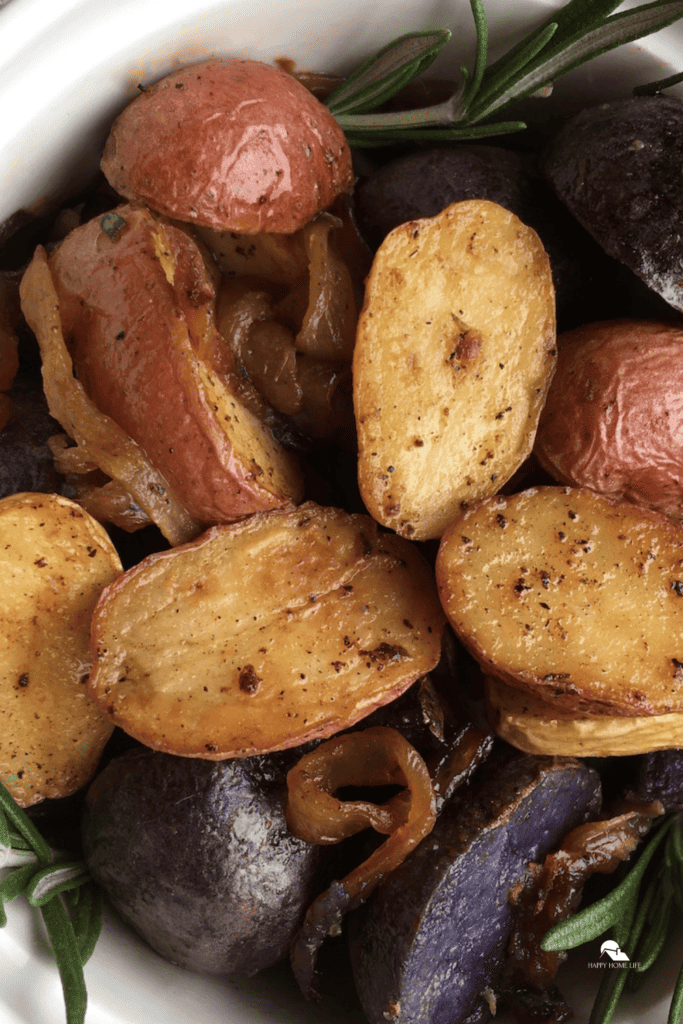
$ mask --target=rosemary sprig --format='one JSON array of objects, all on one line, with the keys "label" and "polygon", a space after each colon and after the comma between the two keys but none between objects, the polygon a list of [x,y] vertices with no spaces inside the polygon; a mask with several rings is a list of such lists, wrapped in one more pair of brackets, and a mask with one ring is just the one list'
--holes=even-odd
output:
[{"label": "rosemary sprig", "polygon": [[495,62],[487,67],[488,27],[483,0],[470,0],[477,40],[473,71],[462,68],[462,86],[445,102],[417,110],[369,113],[372,109],[384,103],[431,65],[452,34],[446,30],[414,33],[399,36],[342,83],[326,102],[353,146],[383,145],[396,140],[421,139],[440,141],[476,138],[524,129],[523,121],[499,121],[500,111],[519,99],[548,90],[556,79],[608,51],[662,29],[683,17],[683,0],[658,0],[615,14],[622,0],[570,0],[546,23],[530,33]]},{"label": "rosemary sprig", "polygon": [[[589,1024],[608,1024],[625,987],[634,987],[632,979],[642,976],[655,962],[666,942],[671,917],[672,895],[680,907],[683,902],[683,812],[667,818],[649,841],[635,864],[624,880],[605,897],[552,928],[544,937],[540,946],[546,951],[569,950],[592,940],[611,929],[613,938],[630,958],[634,966],[606,973],[597,994]],[[668,1024],[680,1024],[683,1013],[683,963],[670,1005]]]},{"label": "rosemary sprig", "polygon": [[84,1024],[87,999],[83,968],[92,953],[101,929],[101,896],[97,886],[91,881],[84,863],[80,861],[65,861],[57,858],[27,815],[16,803],[5,787],[0,782],[0,868],[9,869],[0,883],[0,927],[6,924],[4,905],[23,895],[33,907],[38,908],[45,923],[60,974],[64,995],[67,1024]]}]

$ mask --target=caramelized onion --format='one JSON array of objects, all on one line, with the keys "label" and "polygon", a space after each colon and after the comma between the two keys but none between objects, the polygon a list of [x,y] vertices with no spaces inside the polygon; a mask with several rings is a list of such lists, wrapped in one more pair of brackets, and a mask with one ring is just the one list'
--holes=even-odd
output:
[{"label": "caramelized onion", "polygon": [[566,835],[560,848],[554,853],[547,856],[543,864],[530,864],[524,879],[509,896],[515,907],[515,925],[509,945],[506,974],[513,986],[543,990],[549,986],[561,963],[568,955],[564,952],[544,952],[540,946],[542,938],[551,927],[575,912],[579,905],[586,880],[595,873],[609,874],[634,851],[640,840],[649,831],[653,819],[665,812],[659,800],[648,803],[633,800],[626,802],[623,812],[611,818],[578,826]]},{"label": "caramelized onion", "polygon": [[[408,854],[432,829],[436,818],[435,798],[426,765],[415,749],[395,729],[379,726],[332,738],[301,759],[288,775],[287,823],[294,835],[314,843],[335,843],[369,827],[389,837],[363,863],[340,882],[336,882],[312,904],[292,948],[292,966],[301,989],[309,998],[315,996],[315,966],[317,953],[326,935],[338,928],[343,914],[363,902],[382,879],[402,862]],[[378,786],[397,784],[406,787],[382,805],[360,800],[342,801],[333,794],[343,786]]]},{"label": "caramelized onion", "polygon": [[325,360],[350,361],[353,352],[357,319],[357,312],[353,283],[350,272],[343,260],[337,256],[330,242],[330,231],[341,226],[341,222],[329,214],[321,214],[304,229],[305,244],[309,259],[309,301],[302,325],[295,340],[298,351]]},{"label": "caramelized onion", "polygon": [[119,481],[129,491],[132,498],[158,526],[170,544],[184,543],[200,533],[201,527],[173,497],[164,478],[154,469],[140,448],[114,421],[100,411],[88,397],[82,385],[73,375],[73,367],[62,332],[57,297],[44,248],[39,246],[21,282],[20,290],[23,312],[39,343],[43,364],[44,388],[50,411],[80,448],[87,461],[96,465],[110,478]]}]

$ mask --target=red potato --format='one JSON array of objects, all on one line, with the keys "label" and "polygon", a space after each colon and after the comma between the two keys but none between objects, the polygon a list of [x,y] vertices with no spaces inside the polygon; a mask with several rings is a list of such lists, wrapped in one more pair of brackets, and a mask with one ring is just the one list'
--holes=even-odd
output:
[{"label": "red potato", "polygon": [[351,190],[353,180],[350,152],[342,131],[328,110],[297,79],[270,65],[251,60],[224,59],[204,62],[173,73],[142,92],[116,119],[105,148],[101,167],[113,188],[127,198],[141,200],[152,208],[179,220],[247,233],[270,232],[291,233],[303,226],[340,194]]},{"label": "red potato", "polygon": [[585,325],[561,335],[556,374],[550,388],[536,437],[535,452],[543,467],[559,482],[586,488],[683,519],[683,329],[663,323],[624,319]]},{"label": "red potato", "polygon": [[253,512],[297,503],[302,496],[298,464],[275,440],[267,426],[242,403],[236,378],[228,372],[219,375],[212,367],[222,343],[214,324],[214,289],[199,249],[188,233],[161,220],[143,208],[125,206],[70,233],[51,258],[50,265],[58,295],[62,327],[69,342],[77,376],[98,408],[112,418],[144,451],[154,466],[162,473],[175,497],[194,518],[204,524],[229,521]]}]

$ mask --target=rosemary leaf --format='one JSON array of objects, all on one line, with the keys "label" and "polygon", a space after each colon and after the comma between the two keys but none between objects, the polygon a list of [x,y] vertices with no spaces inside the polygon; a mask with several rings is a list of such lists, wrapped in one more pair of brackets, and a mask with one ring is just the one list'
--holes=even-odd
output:
[{"label": "rosemary leaf", "polygon": [[48,845],[29,818],[14,800],[6,788],[0,782],[0,808],[4,813],[6,818],[29,843],[31,847],[38,857],[41,863],[46,864],[51,863],[52,855]]},{"label": "rosemary leaf", "polygon": [[534,59],[546,46],[555,34],[558,26],[556,22],[550,22],[537,32],[530,36],[521,47],[517,48],[514,57],[508,58],[497,74],[488,74],[486,84],[468,111],[468,116],[472,119],[477,119],[479,110],[491,105],[491,100],[499,95],[510,87],[510,83],[516,81],[524,70],[532,63]]},{"label": "rosemary leaf", "polygon": [[633,904],[637,900],[639,887],[646,869],[660,844],[665,837],[674,820],[671,818],[665,821],[648,843],[637,861],[621,884],[600,900],[550,929],[541,941],[541,948],[546,951],[556,951],[570,949],[596,938],[633,912]]},{"label": "rosemary leaf", "polygon": [[40,907],[50,939],[59,971],[64,994],[67,1024],[84,1024],[87,1001],[87,996],[83,973],[80,949],[71,920],[60,895],[55,895]]},{"label": "rosemary leaf", "polygon": [[480,88],[485,73],[488,53],[488,24],[483,0],[470,0],[471,7],[476,29],[476,48],[474,73],[471,77],[467,76],[463,97],[465,109],[466,109],[472,96],[476,95]]},{"label": "rosemary leaf", "polygon": [[673,994],[668,1017],[667,1024],[680,1024],[683,1019],[683,963],[681,969],[678,975]]},{"label": "rosemary leaf", "polygon": [[633,96],[645,96],[656,95],[666,89],[676,85],[683,81],[683,72],[659,80],[635,87],[633,90]]},{"label": "rosemary leaf", "polygon": [[356,148],[371,147],[379,145],[391,145],[396,141],[407,140],[443,142],[447,141],[475,139],[512,133],[525,129],[526,123],[519,121],[509,121],[482,125],[467,125],[460,127],[401,129],[393,129],[383,133],[379,131],[345,131],[349,145]]},{"label": "rosemary leaf", "polygon": [[0,902],[5,903],[11,902],[16,898],[23,893],[26,887],[30,882],[35,870],[35,865],[24,865],[24,866],[16,868],[5,877],[0,885]]},{"label": "rosemary leaf", "polygon": [[472,120],[480,120],[490,116],[512,102],[530,94],[586,62],[610,50],[664,28],[683,17],[683,0],[655,0],[655,2],[613,15],[590,26],[579,27],[571,38],[561,38],[540,52],[540,59],[530,63],[526,70],[511,75],[503,85],[498,81],[495,90],[485,85],[482,93],[470,108],[469,115]]},{"label": "rosemary leaf", "polygon": [[639,966],[633,968],[633,972],[644,973],[657,959],[666,942],[671,915],[671,902],[660,888],[659,899],[655,901],[655,912],[648,924],[648,930],[644,937],[643,941],[633,955],[633,959],[639,962]]},{"label": "rosemary leaf", "polygon": [[[609,1024],[630,973],[630,968],[622,968],[608,971],[601,984],[592,1008],[589,1024]],[[653,899],[656,891],[656,887],[650,886],[633,919],[629,934],[624,936],[615,935],[616,941],[625,948],[626,952],[632,955],[638,943]]]},{"label": "rosemary leaf", "polygon": [[101,932],[103,900],[101,890],[96,884],[90,882],[69,892],[65,896],[79,948],[81,964],[85,965],[92,955]]},{"label": "rosemary leaf", "polygon": [[89,879],[86,865],[81,860],[72,862],[59,862],[43,868],[35,873],[25,890],[25,894],[30,904],[35,907],[41,907],[56,894],[76,888]]},{"label": "rosemary leaf", "polygon": [[431,65],[442,48],[452,36],[449,30],[442,29],[424,32],[415,32],[402,35],[383,48],[342,83],[326,100],[326,104],[335,117],[341,114],[362,113],[382,104]]}]

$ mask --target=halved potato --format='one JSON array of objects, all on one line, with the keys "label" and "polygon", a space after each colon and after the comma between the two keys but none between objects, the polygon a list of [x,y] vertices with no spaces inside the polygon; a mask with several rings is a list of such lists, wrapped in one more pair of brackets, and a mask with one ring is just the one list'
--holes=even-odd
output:
[{"label": "halved potato", "polygon": [[204,524],[229,521],[256,511],[295,504],[303,497],[298,462],[278,444],[268,427],[242,401],[236,376],[213,370],[217,349],[221,344],[214,317],[215,291],[202,254],[189,234],[143,209],[125,205],[72,231],[49,259],[59,300],[61,321],[78,376],[90,398],[136,442],[168,482],[173,494],[192,517]]},{"label": "halved potato", "polygon": [[215,526],[191,544],[149,557],[106,589],[93,617],[91,693],[115,723],[150,747],[175,754],[216,760],[295,746],[311,738],[327,736],[358,721],[375,708],[392,700],[439,661],[444,619],[431,569],[409,542],[381,533],[371,519],[307,503],[296,510],[256,514],[237,523]]},{"label": "halved potato", "polygon": [[490,677],[486,681],[487,714],[492,727],[497,734],[513,746],[527,753],[555,756],[598,757],[633,755],[680,747],[683,737],[683,711],[659,715],[645,715],[637,717],[570,712],[547,700]]},{"label": "halved potato", "polygon": [[572,711],[632,717],[683,712],[683,527],[664,515],[578,489],[542,486],[508,497],[499,496],[483,501],[453,522],[443,537],[435,566],[443,606],[456,632],[487,673]]},{"label": "halved potato", "polygon": [[380,246],[367,281],[365,304],[360,316],[353,364],[355,409],[359,442],[359,482],[363,499],[372,516],[401,535],[416,539],[439,538],[450,521],[472,502],[497,492],[531,451],[539,415],[556,365],[554,291],[548,258],[537,235],[510,212],[490,201],[472,200],[453,204],[433,218],[410,222],[393,230]]},{"label": "halved potato", "polygon": [[102,169],[115,191],[176,219],[249,234],[263,232],[293,233],[331,204],[338,194],[352,191],[353,177],[350,151],[341,128],[325,106],[293,76],[262,62],[227,58],[210,60],[177,70],[146,89],[128,105],[114,123],[102,158]]},{"label": "halved potato", "polygon": [[67,796],[89,781],[114,726],[90,697],[86,686],[90,663],[90,617],[101,590],[121,572],[121,562],[104,529],[75,503],[58,495],[21,493],[0,500],[0,576],[3,585],[0,594],[0,779],[20,805],[27,806],[47,798]]}]

